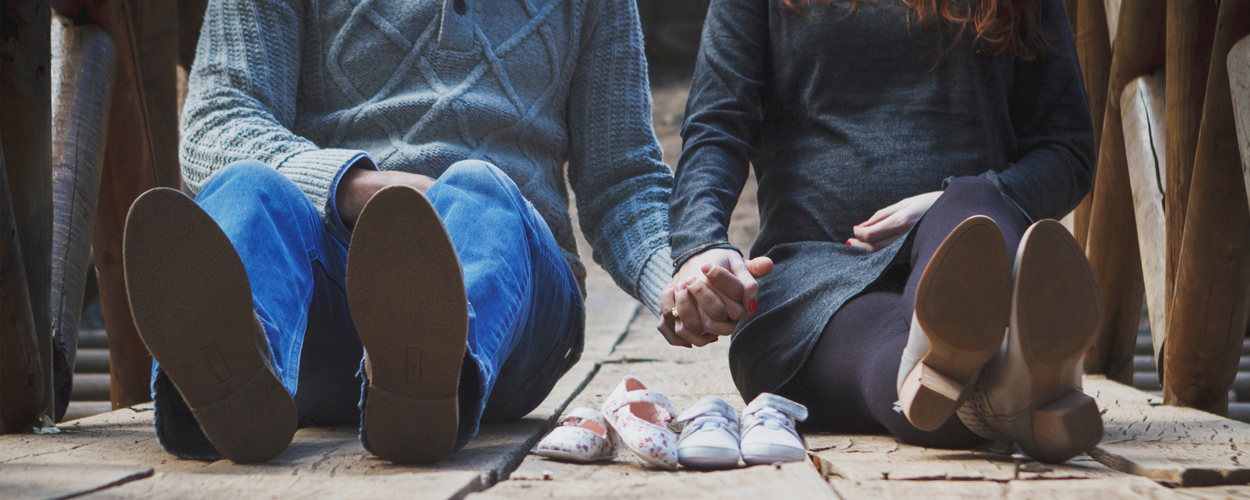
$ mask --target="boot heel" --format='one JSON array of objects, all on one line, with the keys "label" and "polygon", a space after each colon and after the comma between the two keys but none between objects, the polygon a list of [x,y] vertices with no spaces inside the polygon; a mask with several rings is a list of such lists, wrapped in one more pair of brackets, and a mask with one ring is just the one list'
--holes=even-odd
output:
[{"label": "boot heel", "polygon": [[209,404],[191,408],[209,440],[223,457],[230,459],[237,463],[263,463],[276,457],[288,447],[298,426],[297,409],[290,395],[277,379],[264,367],[254,373],[237,391],[223,399]]},{"label": "boot heel", "polygon": [[458,401],[455,395],[441,398],[425,399],[407,397],[370,385],[366,403],[365,420],[370,448],[377,456],[398,464],[433,464],[445,459],[453,452],[457,435],[458,413]]},{"label": "boot heel", "polygon": [[967,385],[934,370],[922,362],[917,365],[906,378],[900,391],[899,398],[901,406],[906,417],[916,428],[925,431],[933,431],[942,426],[958,408],[963,401]]},{"label": "boot heel", "polygon": [[1031,457],[1039,461],[1055,463],[1062,462],[1091,449],[1101,441],[1104,429],[1099,410],[1094,399],[1079,391],[1074,391],[1065,396],[1034,410],[1032,414],[1033,436],[1032,450],[1023,450]]}]

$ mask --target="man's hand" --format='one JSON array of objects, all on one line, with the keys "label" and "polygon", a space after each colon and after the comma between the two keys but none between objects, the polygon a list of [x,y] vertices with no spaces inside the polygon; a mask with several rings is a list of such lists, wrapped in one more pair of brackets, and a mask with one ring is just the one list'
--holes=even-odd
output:
[{"label": "man's hand", "polygon": [[[662,316],[657,327],[670,344],[687,347],[708,345],[720,337],[731,334],[739,321],[755,312],[758,293],[758,279],[772,272],[773,262],[765,256],[747,262],[734,250],[717,248],[705,251],[689,259],[678,272],[672,284],[667,286],[661,297]],[[673,309],[677,309],[678,315],[673,314]]]},{"label": "man's hand", "polygon": [[848,245],[874,252],[887,246],[907,233],[941,195],[943,192],[937,191],[911,197],[878,211],[870,219],[852,228],[856,237],[847,241]]},{"label": "man's hand", "polygon": [[435,180],[427,176],[416,174],[394,171],[377,171],[357,168],[353,168],[346,171],[340,180],[336,197],[336,208],[345,225],[349,228],[353,227],[364,206],[375,193],[385,187],[398,184],[411,186],[423,194],[432,186]]}]

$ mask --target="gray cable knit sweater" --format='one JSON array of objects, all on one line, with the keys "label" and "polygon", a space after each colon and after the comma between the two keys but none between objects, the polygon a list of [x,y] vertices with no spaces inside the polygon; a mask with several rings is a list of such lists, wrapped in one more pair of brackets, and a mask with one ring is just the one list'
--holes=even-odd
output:
[{"label": "gray cable knit sweater", "polygon": [[568,208],[564,163],[576,198],[580,226],[594,249],[594,257],[624,290],[657,312],[659,293],[671,277],[667,206],[672,180],[652,128],[649,83],[637,10],[633,0],[210,0],[206,14],[181,120],[180,158],[185,182],[194,193],[217,170],[236,160],[255,159],[267,163],[296,183],[322,212],[327,228],[339,235],[348,234],[336,212],[333,196],[342,173],[350,166],[405,171],[437,178],[451,164],[465,158],[491,162],[510,176],[547,222],[584,290],[585,268],[579,259]]}]

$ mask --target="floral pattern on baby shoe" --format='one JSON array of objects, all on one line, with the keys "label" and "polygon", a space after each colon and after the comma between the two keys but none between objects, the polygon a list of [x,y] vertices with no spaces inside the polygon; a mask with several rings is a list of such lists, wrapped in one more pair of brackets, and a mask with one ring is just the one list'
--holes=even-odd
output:
[{"label": "floral pattern on baby shoe", "polygon": [[607,423],[618,435],[623,444],[648,464],[665,469],[676,469],[678,465],[677,436],[667,428],[677,414],[675,408],[669,399],[661,393],[649,390],[641,380],[628,374],[605,402],[602,408]]},{"label": "floral pattern on baby shoe", "polygon": [[591,408],[577,408],[570,412],[560,420],[560,425],[547,434],[535,447],[534,453],[550,459],[582,463],[614,459],[617,455],[619,437],[610,429],[601,413]]}]

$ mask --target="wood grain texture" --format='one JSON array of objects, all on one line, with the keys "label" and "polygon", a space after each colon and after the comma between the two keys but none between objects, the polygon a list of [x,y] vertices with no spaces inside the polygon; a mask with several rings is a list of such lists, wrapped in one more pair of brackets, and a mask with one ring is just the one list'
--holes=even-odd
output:
[{"label": "wood grain texture", "polygon": [[658,474],[639,474],[616,479],[597,478],[573,480],[565,480],[556,475],[550,480],[527,478],[506,481],[482,493],[472,494],[467,498],[476,500],[549,498],[553,497],[622,499],[687,498],[711,499],[742,498],[830,499],[838,498],[815,469],[806,462],[772,466],[766,465],[726,471],[708,472],[673,472]]},{"label": "wood grain texture", "polygon": [[59,421],[65,413],[73,386],[79,322],[91,257],[91,242],[97,205],[115,63],[115,50],[111,38],[96,26],[74,26],[70,19],[57,15],[53,23],[53,171],[52,281],[51,292],[53,343],[53,371],[55,399],[55,419]]},{"label": "wood grain texture", "polygon": [[51,409],[52,395],[50,303],[52,229],[51,122],[50,77],[48,63],[50,56],[50,10],[47,2],[39,0],[5,0],[0,7],[0,95],[3,117],[0,121],[0,138],[7,146],[4,151],[18,239],[21,243],[32,315],[39,344],[44,393],[40,402],[40,408]]},{"label": "wood grain texture", "polygon": [[1238,42],[1231,48],[1227,61],[1230,83],[1230,90],[1232,102],[1244,181],[1248,194],[1250,194],[1250,36]]},{"label": "wood grain texture", "polygon": [[890,499],[961,500],[974,499],[978,500],[1055,499],[1083,499],[1096,498],[1104,500],[1132,499],[1151,500],[1167,500],[1181,498],[1176,493],[1153,482],[1142,478],[1125,479],[1097,479],[1073,481],[1014,481],[1006,483],[987,482],[883,481],[858,482],[843,480],[831,480],[830,485],[840,498],[860,500],[885,500]]},{"label": "wood grain texture", "polygon": [[1165,106],[1163,77],[1148,75],[1132,80],[1126,87],[1120,99],[1129,179],[1132,190],[1138,239],[1154,357],[1157,367],[1166,330],[1164,300],[1166,281],[1165,276],[1166,238],[1164,214],[1164,184],[1160,182],[1167,176],[1164,138]]},{"label": "wood grain texture", "polygon": [[[1131,381],[1133,351],[1144,294],[1131,188],[1128,177],[1119,99],[1107,98],[1094,185],[1087,254],[1101,291],[1105,314],[1097,339],[1086,356],[1085,368],[1087,373],[1105,374],[1117,380]],[[1158,42],[1164,31],[1164,2],[1160,0],[1142,0],[1123,4],[1119,17],[1117,42],[1114,46],[1107,90],[1109,96],[1121,96],[1125,86],[1130,80],[1147,72],[1157,60]]]},{"label": "wood grain texture", "polygon": [[1166,30],[1166,106],[1170,111],[1166,127],[1166,163],[1168,167],[1165,182],[1170,197],[1166,209],[1167,224],[1166,283],[1165,306],[1170,304],[1185,222],[1195,152],[1202,115],[1218,6],[1214,0],[1168,0]]},{"label": "wood grain texture", "polygon": [[134,199],[143,192],[156,187],[179,188],[180,180],[177,152],[178,130],[176,109],[177,21],[177,3],[159,0],[108,0],[88,6],[89,17],[111,36],[117,48],[116,77],[111,104],[108,137],[93,244],[94,256],[112,359],[112,382],[111,397],[115,409],[150,400],[149,388],[151,360],[135,329],[126,292],[121,256],[125,218]]},{"label": "wood grain texture", "polygon": [[[1102,128],[1106,107],[1107,87],[1111,61],[1111,41],[1108,29],[1108,21],[1104,3],[1097,0],[1083,0],[1078,2],[1077,27],[1074,31],[1076,47],[1083,78],[1086,87],[1094,128],[1096,153],[1101,142]],[[1085,249],[1088,240],[1090,211],[1092,207],[1092,194],[1085,197],[1073,213],[1073,232],[1079,244]]]},{"label": "wood grain texture", "polygon": [[149,477],[153,474],[152,468],[143,466],[99,465],[54,465],[35,464],[31,465],[11,465],[0,468],[0,497],[9,500],[38,500],[56,498],[67,498]]},{"label": "wood grain texture", "polygon": [[1170,486],[1208,486],[1226,484],[1250,484],[1250,425],[1194,409],[1164,405],[1160,398],[1109,380],[1087,376],[1084,391],[1095,398],[1104,412],[1105,434],[1103,440],[1089,455],[1111,468],[1148,478]]},{"label": "wood grain texture", "polygon": [[25,431],[34,423],[43,409],[44,382],[38,335],[31,312],[31,304],[22,251],[17,231],[2,145],[0,145],[0,434]]},{"label": "wood grain texture", "polygon": [[1212,46],[1201,125],[1194,157],[1190,195],[1167,329],[1168,339],[1164,349],[1163,389],[1167,403],[1189,406],[1227,415],[1227,395],[1236,375],[1240,351],[1250,316],[1250,219],[1240,162],[1227,65],[1228,54],[1233,43],[1250,33],[1250,0],[1222,0],[1219,9],[1219,20]]}]

